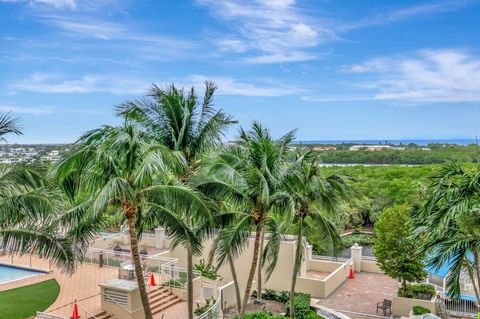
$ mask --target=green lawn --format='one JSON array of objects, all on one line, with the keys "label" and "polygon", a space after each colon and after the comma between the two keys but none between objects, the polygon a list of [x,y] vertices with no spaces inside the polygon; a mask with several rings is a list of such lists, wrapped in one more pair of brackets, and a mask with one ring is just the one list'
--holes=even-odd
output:
[{"label": "green lawn", "polygon": [[38,311],[43,311],[49,307],[56,299],[61,289],[55,279],[51,279],[43,282],[9,290],[0,293],[0,317],[3,319],[16,319],[29,317],[34,315]]}]

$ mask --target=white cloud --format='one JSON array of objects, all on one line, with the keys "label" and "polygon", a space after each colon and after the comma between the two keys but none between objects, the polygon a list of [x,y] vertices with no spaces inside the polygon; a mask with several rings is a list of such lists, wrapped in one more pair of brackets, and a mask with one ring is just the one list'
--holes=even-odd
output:
[{"label": "white cloud", "polygon": [[286,85],[281,83],[277,83],[273,81],[265,81],[265,83],[257,84],[240,81],[230,77],[221,77],[216,76],[208,77],[204,75],[192,75],[187,80],[190,84],[185,86],[194,85],[197,87],[202,87],[204,82],[208,80],[214,81],[218,87],[217,93],[220,95],[253,96],[262,97],[271,97],[295,95],[306,91],[298,86]]},{"label": "white cloud", "polygon": [[[247,59],[248,63],[275,63],[311,60],[317,58],[307,50],[316,47],[321,42],[334,37],[333,32],[326,28],[320,26],[318,21],[300,12],[296,6],[294,0],[282,0],[245,1],[231,0],[218,1],[210,0],[197,0],[200,4],[209,6],[214,15],[230,23],[233,28],[233,34],[223,35],[221,39],[236,39],[232,42],[215,41],[221,51],[242,52],[251,52]],[[296,55],[293,59],[291,51]]]},{"label": "white cloud", "polygon": [[67,8],[72,9],[76,9],[77,5],[76,0],[32,0],[31,2],[36,4],[40,4],[49,5],[54,7],[58,9]]},{"label": "white cloud", "polygon": [[430,16],[441,13],[455,11],[463,8],[471,4],[478,2],[478,0],[442,0],[439,1],[394,9],[389,11],[376,14],[372,13],[368,18],[341,23],[338,30],[343,32],[355,29],[382,25],[421,16]]},{"label": "white cloud", "polygon": [[0,2],[9,2],[24,3],[32,5],[42,5],[51,6],[57,9],[75,9],[77,8],[77,4],[76,0],[0,0]]},{"label": "white cloud", "polygon": [[116,94],[142,94],[150,86],[151,82],[143,80],[129,78],[124,76],[116,75],[85,75],[78,78],[67,78],[57,75],[38,73],[34,73],[29,78],[15,82],[9,86],[11,90],[18,91],[25,91],[43,93],[92,93],[96,92]]},{"label": "white cloud", "polygon": [[20,106],[4,105],[0,105],[0,112],[15,113],[23,114],[40,115],[49,114],[53,112],[55,108],[49,107],[24,107]]},{"label": "white cloud", "polygon": [[456,49],[446,50],[423,50],[412,55],[404,56],[399,55],[373,59],[361,64],[340,68],[344,72],[350,72],[362,74],[367,77],[359,87],[369,93],[359,95],[330,97],[326,96],[321,96],[304,97],[305,100],[314,101],[381,100],[390,100],[423,103],[428,102],[444,103],[461,102],[480,102],[480,56]]},{"label": "white cloud", "polygon": [[196,74],[181,78],[166,80],[159,83],[154,81],[149,81],[142,78],[134,78],[126,76],[112,75],[100,75],[90,74],[77,78],[67,78],[58,75],[39,73],[35,73],[26,79],[15,82],[9,86],[12,91],[24,91],[42,93],[55,93],[60,94],[83,93],[107,93],[120,95],[143,95],[154,82],[161,86],[167,86],[174,82],[179,86],[189,87],[194,86],[201,89],[207,79],[215,82],[219,88],[218,95],[252,96],[265,97],[285,96],[305,93],[305,90],[296,86],[283,84],[270,79],[264,79],[260,84],[242,81],[239,81],[231,77],[219,76],[208,76]]},{"label": "white cloud", "polygon": [[318,56],[313,55],[309,53],[303,52],[299,52],[277,53],[263,55],[251,56],[245,58],[245,62],[250,63],[254,63],[268,64],[273,63],[294,62],[298,62],[303,61],[314,60],[318,58]]},{"label": "white cloud", "polygon": [[245,52],[247,49],[247,45],[244,41],[237,39],[230,39],[226,38],[226,39],[217,40],[216,45],[220,50],[221,51],[234,52],[238,53]]}]

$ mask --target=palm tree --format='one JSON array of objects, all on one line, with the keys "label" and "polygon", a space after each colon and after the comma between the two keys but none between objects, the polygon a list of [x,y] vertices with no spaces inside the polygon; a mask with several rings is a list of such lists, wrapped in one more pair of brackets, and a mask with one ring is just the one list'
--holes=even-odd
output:
[{"label": "palm tree", "polygon": [[[49,184],[47,179],[42,172],[23,165],[1,165],[0,170],[0,236],[2,236],[1,246],[5,251],[31,254],[35,253],[51,260],[53,264],[69,272],[73,271],[79,259],[76,253],[85,247],[85,243],[90,239],[92,234],[87,231],[83,232],[84,236],[80,238],[76,235],[81,227],[86,226],[81,223],[70,224],[65,217],[73,212],[65,206],[61,195]],[[17,119],[13,118],[8,114],[2,114],[0,118],[0,139],[5,140],[5,135],[12,133],[17,135],[22,134]]]},{"label": "palm tree", "polygon": [[438,269],[444,265],[450,265],[450,274],[447,281],[449,295],[456,296],[460,295],[460,278],[462,271],[466,271],[472,282],[477,301],[477,307],[480,303],[479,283],[480,279],[480,170],[478,166],[469,170],[454,163],[445,167],[435,176],[426,194],[422,205],[413,211],[412,220],[416,229],[414,236],[423,240],[420,250],[428,255],[426,265]]},{"label": "palm tree", "polygon": [[[172,152],[162,145],[150,143],[136,126],[127,121],[119,127],[104,126],[84,134],[76,144],[76,150],[67,157],[61,160],[54,171],[59,184],[72,200],[85,198],[78,206],[77,216],[81,216],[82,220],[90,220],[90,227],[99,229],[102,217],[113,209],[123,214],[128,226],[132,258],[135,268],[135,272],[146,319],[151,319],[152,315],[145,286],[137,240],[143,228],[155,220],[165,222],[176,218],[176,211],[188,209],[194,216],[196,212],[206,210],[204,203],[197,194],[184,186],[171,183],[173,174],[184,169],[184,160],[180,153]],[[175,230],[178,239],[188,238],[193,242],[192,246],[197,252],[201,243],[186,225],[177,224]]]},{"label": "palm tree", "polygon": [[[220,110],[215,110],[213,104],[216,88],[213,82],[206,82],[203,99],[199,101],[193,87],[187,92],[182,89],[177,89],[173,84],[165,89],[153,85],[147,97],[141,100],[124,103],[117,108],[117,114],[126,117],[141,127],[151,141],[165,146],[170,150],[181,153],[186,162],[184,169],[175,176],[178,183],[187,187],[190,178],[196,171],[205,155],[220,145],[222,136],[226,128],[235,122],[227,115]],[[197,252],[188,241],[198,239],[192,238],[182,243],[187,249],[187,274],[188,318],[193,318],[193,254]],[[174,224],[182,224],[190,227],[192,232],[201,237],[209,233],[209,229],[202,219],[194,218],[186,211],[177,215],[178,219]],[[166,231],[176,233],[165,223]]]},{"label": "palm tree", "polygon": [[222,250],[219,259],[227,258],[229,252],[241,252],[245,238],[241,236],[242,232],[249,231],[253,228],[255,235],[252,260],[240,311],[240,318],[244,317],[255,274],[260,258],[261,238],[265,228],[270,222],[274,214],[288,214],[293,212],[293,202],[287,192],[283,191],[281,187],[285,179],[284,163],[287,145],[293,140],[293,131],[281,138],[278,142],[274,141],[269,132],[258,123],[254,122],[250,131],[241,131],[238,143],[217,156],[213,163],[207,166],[205,174],[196,181],[197,187],[204,193],[213,198],[221,198],[239,211],[239,219],[236,223],[238,230],[230,230],[239,234],[230,241],[227,248]]},{"label": "palm tree", "polygon": [[0,117],[0,138],[5,141],[5,135],[13,133],[14,134],[19,135],[23,134],[19,125],[18,124],[18,119],[14,118],[11,117],[9,113],[5,114],[1,114]]},{"label": "palm tree", "polygon": [[295,213],[294,220],[296,221],[297,231],[296,246],[290,293],[290,306],[289,313],[291,318],[295,318],[295,313],[294,300],[296,280],[300,267],[303,254],[303,236],[304,232],[312,231],[320,235],[321,239],[336,251],[341,246],[341,239],[335,226],[329,218],[327,212],[333,212],[338,202],[345,199],[350,192],[350,188],[347,183],[347,178],[339,175],[331,175],[325,178],[322,176],[320,168],[317,163],[317,156],[308,153],[298,159],[299,167],[298,171],[291,175],[287,187],[295,203]]}]

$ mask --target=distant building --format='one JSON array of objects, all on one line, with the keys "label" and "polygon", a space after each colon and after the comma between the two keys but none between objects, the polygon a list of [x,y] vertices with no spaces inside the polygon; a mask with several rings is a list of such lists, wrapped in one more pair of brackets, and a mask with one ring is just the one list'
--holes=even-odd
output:
[{"label": "distant building", "polygon": [[337,150],[337,148],[333,146],[316,146],[311,150],[316,151],[326,151]]},{"label": "distant building", "polygon": [[354,145],[349,148],[350,151],[372,151],[391,150],[404,150],[407,148],[405,147],[400,146],[382,145]]}]

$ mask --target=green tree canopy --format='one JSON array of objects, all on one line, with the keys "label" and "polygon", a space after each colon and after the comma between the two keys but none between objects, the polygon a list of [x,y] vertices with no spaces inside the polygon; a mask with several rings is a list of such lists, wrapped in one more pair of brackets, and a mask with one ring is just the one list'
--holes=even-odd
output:
[{"label": "green tree canopy", "polygon": [[378,263],[383,272],[389,276],[402,282],[402,286],[409,282],[416,282],[426,278],[423,261],[425,256],[417,251],[419,244],[417,239],[412,238],[411,233],[411,227],[409,221],[409,206],[405,204],[403,205],[397,205],[383,210],[375,225],[374,252]]}]

